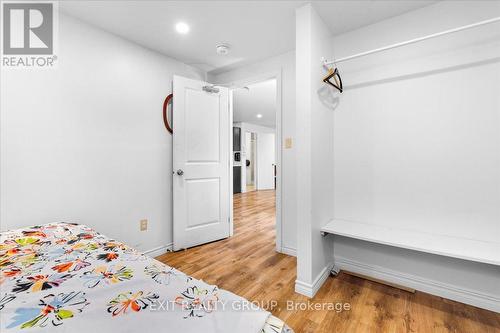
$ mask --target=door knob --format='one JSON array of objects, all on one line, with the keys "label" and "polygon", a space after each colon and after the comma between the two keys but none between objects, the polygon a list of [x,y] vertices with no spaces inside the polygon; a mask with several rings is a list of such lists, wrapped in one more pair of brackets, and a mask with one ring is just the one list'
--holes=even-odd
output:
[{"label": "door knob", "polygon": [[178,169],[176,173],[177,173],[177,175],[181,176],[185,173],[184,172],[182,169]]}]

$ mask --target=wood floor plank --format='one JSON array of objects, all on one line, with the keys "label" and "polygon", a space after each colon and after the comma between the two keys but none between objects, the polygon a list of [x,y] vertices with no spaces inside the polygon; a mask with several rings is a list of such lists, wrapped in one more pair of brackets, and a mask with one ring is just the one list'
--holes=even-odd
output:
[{"label": "wood floor plank", "polygon": [[[295,293],[294,286],[296,275],[296,258],[275,252],[275,191],[254,191],[234,196],[234,236],[224,240],[157,257],[157,259],[192,276],[230,291],[250,300],[265,303],[275,301],[279,304],[269,311],[283,320],[298,333],[311,332],[331,332],[348,333],[357,332],[432,333],[436,332],[473,333],[500,333],[500,314],[455,302],[420,292],[413,294],[343,273],[334,278],[329,278],[313,299]],[[314,303],[349,303],[351,310],[338,312],[326,309],[316,310],[302,310],[298,307],[287,308],[287,302],[306,305],[308,301]]]}]

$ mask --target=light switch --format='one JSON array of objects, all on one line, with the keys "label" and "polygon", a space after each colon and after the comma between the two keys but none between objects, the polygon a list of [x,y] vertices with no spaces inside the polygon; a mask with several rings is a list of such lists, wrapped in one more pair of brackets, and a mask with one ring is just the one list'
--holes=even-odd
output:
[{"label": "light switch", "polygon": [[285,149],[291,149],[292,147],[292,138],[285,138]]},{"label": "light switch", "polygon": [[146,231],[148,227],[148,220],[146,219],[142,219],[144,220],[140,220],[140,231]]}]

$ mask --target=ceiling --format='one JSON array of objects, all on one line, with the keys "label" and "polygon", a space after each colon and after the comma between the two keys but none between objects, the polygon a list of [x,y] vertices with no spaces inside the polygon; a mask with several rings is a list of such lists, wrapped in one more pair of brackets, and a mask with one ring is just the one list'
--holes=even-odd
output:
[{"label": "ceiling", "polygon": [[[275,128],[277,89],[275,79],[261,82],[247,86],[248,89],[241,88],[233,91],[233,122],[244,122],[272,128]],[[263,115],[261,118],[257,118],[257,114]]]},{"label": "ceiling", "polygon": [[[211,73],[216,74],[293,50],[295,46],[295,9],[308,1],[137,1],[60,1],[60,7],[63,12],[141,45]],[[333,35],[339,34],[425,6],[435,2],[422,0],[404,1],[376,1],[366,0],[364,1],[312,1]],[[187,35],[181,35],[176,32],[174,26],[179,21],[187,22],[191,29]],[[215,46],[221,43],[226,43],[232,48],[227,56],[216,55]]]}]

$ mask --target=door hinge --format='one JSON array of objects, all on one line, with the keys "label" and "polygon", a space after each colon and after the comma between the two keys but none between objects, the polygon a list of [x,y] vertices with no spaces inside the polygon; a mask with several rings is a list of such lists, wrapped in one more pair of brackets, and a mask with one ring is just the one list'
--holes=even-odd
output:
[{"label": "door hinge", "polygon": [[213,85],[206,85],[208,86],[204,86],[203,85],[202,90],[209,93],[219,93],[219,88],[218,88]]}]

